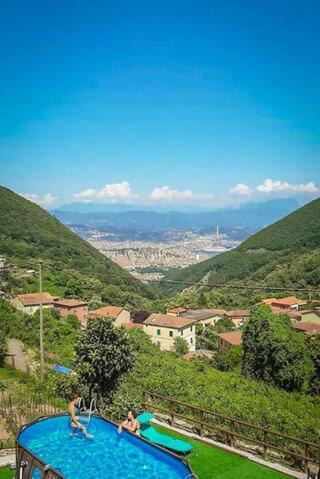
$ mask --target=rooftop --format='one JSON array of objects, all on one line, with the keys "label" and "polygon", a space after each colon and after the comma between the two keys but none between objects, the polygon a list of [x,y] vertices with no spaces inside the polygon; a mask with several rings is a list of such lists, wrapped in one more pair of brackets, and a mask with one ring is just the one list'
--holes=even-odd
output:
[{"label": "rooftop", "polygon": [[[17,297],[24,306],[31,305],[39,305],[40,303],[40,294],[38,293],[31,293],[27,294],[23,294],[17,295]],[[42,303],[45,304],[49,304],[54,302],[55,298],[48,293],[43,291],[42,296]]]},{"label": "rooftop", "polygon": [[284,305],[289,306],[297,304],[298,305],[303,305],[307,304],[307,301],[298,299],[294,296],[288,296],[290,297],[280,298],[268,298],[263,300],[262,302],[269,305],[274,304]]},{"label": "rooftop", "polygon": [[308,321],[299,322],[301,321],[297,322],[293,322],[293,327],[298,331],[303,332],[309,335],[313,335],[318,334],[320,333],[320,324]]},{"label": "rooftop", "polygon": [[218,309],[200,309],[198,310],[188,310],[184,313],[180,315],[182,317],[188,319],[192,319],[195,321],[200,321],[204,320],[209,319],[220,314],[224,314],[226,310]]},{"label": "rooftop", "polygon": [[244,316],[248,316],[250,315],[250,311],[248,310],[233,310],[231,311],[226,311],[224,314],[228,317]]},{"label": "rooftop", "polygon": [[168,312],[173,313],[180,314],[188,311],[186,310],[188,309],[181,307],[177,307],[173,308],[170,308],[168,311]]},{"label": "rooftop", "polygon": [[232,345],[241,345],[242,343],[242,335],[241,331],[230,331],[232,332],[227,332],[218,334],[218,338],[219,337],[225,341]]},{"label": "rooftop", "polygon": [[111,306],[109,305],[89,312],[89,316],[92,317],[108,317],[117,318],[122,311],[123,311],[123,307]]},{"label": "rooftop", "polygon": [[88,305],[88,303],[84,301],[80,301],[75,299],[62,299],[64,300],[60,300],[54,301],[54,305],[60,306],[71,307],[84,306]]},{"label": "rooftop", "polygon": [[176,329],[180,329],[191,325],[195,323],[195,320],[185,318],[181,316],[173,316],[165,314],[153,313],[144,321],[144,325],[152,325],[159,326],[168,327]]}]

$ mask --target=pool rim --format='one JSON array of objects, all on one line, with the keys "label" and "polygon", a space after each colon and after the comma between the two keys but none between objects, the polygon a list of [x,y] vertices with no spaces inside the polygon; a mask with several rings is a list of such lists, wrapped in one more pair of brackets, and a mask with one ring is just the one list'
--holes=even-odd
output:
[{"label": "pool rim", "polygon": [[[56,413],[51,415],[47,415],[41,416],[34,420],[21,426],[18,433],[15,441],[16,445],[16,463],[18,460],[18,447],[22,448],[29,454],[39,462],[45,468],[49,467],[52,472],[62,479],[69,479],[64,475],[49,465],[51,464],[45,464],[43,460],[37,456],[31,451],[26,447],[19,442],[19,438],[22,432],[38,422],[52,418],[70,416],[68,412],[62,413]],[[195,474],[191,466],[188,462],[185,455],[182,457],[175,453],[163,447],[153,443],[147,439],[134,433],[127,430],[123,430],[123,434],[128,434],[133,437],[144,442],[150,446],[160,450],[166,454],[173,457],[181,462],[188,468],[189,468],[190,474],[185,477],[191,476]],[[111,419],[105,417],[95,413],[90,417],[95,417],[111,424],[117,427],[120,425]],[[20,470],[18,464],[16,464],[16,471]]]}]

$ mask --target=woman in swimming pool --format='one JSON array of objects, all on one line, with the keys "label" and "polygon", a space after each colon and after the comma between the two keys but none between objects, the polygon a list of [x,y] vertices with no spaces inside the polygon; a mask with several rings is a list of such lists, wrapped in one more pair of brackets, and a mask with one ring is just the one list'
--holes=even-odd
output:
[{"label": "woman in swimming pool", "polygon": [[71,418],[70,424],[74,431],[76,429],[82,431],[86,437],[91,438],[92,436],[87,433],[87,428],[83,425],[80,422],[80,412],[79,408],[80,396],[76,395],[73,395],[70,402],[69,401],[68,410],[70,414]]},{"label": "woman in swimming pool", "polygon": [[121,433],[123,429],[124,428],[129,431],[135,433],[139,435],[140,424],[138,420],[136,419],[136,415],[134,411],[129,411],[127,417],[127,419],[120,424],[118,430],[119,433]]}]

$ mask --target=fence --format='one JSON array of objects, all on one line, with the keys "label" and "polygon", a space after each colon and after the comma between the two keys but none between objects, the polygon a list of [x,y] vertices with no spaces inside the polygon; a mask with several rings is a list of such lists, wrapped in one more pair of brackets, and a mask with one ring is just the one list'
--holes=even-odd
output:
[{"label": "fence", "polygon": [[[235,447],[239,449],[248,450],[265,458],[269,458],[281,462],[288,463],[293,467],[303,468],[306,473],[310,465],[319,465],[320,457],[320,444],[315,443],[270,430],[232,417],[226,416],[170,398],[145,391],[143,404],[144,408],[159,411],[160,413],[169,417],[169,423],[173,426],[179,419],[179,427],[187,429],[193,428],[200,437],[213,437],[219,441]],[[158,403],[147,401],[148,398],[159,401]]]},{"label": "fence", "polygon": [[65,405],[52,396],[49,391],[45,392],[31,393],[25,390],[21,385],[21,390],[13,393],[0,392],[0,416],[2,424],[1,425],[7,433],[1,439],[0,435],[0,450],[9,446],[13,446],[15,438],[21,426],[42,416],[50,415],[65,410]]}]

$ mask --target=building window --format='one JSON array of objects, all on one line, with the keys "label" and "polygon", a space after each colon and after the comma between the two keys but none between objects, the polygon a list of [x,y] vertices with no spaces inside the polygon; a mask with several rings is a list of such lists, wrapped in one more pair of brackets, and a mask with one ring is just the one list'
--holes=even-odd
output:
[{"label": "building window", "polygon": [[183,330],[180,331],[181,336],[183,336]]},{"label": "building window", "polygon": [[157,335],[160,336],[161,334],[161,330],[159,329],[157,329]]},{"label": "building window", "polygon": [[191,326],[190,329],[191,333],[193,330],[193,326]]},{"label": "building window", "polygon": [[156,344],[159,349],[161,348],[161,342],[159,341],[157,341]]},{"label": "building window", "polygon": [[190,344],[193,345],[193,338],[190,339]]},{"label": "building window", "polygon": [[169,337],[173,337],[173,331],[170,330],[169,333]]}]

